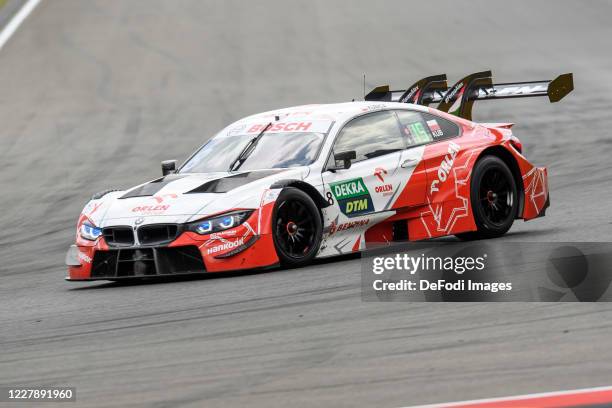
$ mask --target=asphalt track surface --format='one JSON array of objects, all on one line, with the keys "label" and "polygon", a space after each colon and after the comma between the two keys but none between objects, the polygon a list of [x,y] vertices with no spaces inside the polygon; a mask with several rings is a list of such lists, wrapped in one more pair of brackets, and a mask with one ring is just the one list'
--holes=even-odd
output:
[{"label": "asphalt track surface", "polygon": [[0,28],[4,27],[8,22],[17,12],[24,4],[24,0],[0,0]]},{"label": "asphalt track surface", "polygon": [[609,241],[611,232],[612,174],[612,104],[611,3],[602,1],[472,1],[403,2],[303,1],[252,2],[184,0],[162,1],[44,0],[0,53],[0,385],[76,385],[79,406],[383,406],[388,407],[598,386],[612,383],[612,306],[605,304],[459,304],[365,303],[360,300],[359,258],[341,259],[299,269],[139,285],[64,282],[63,254],[72,240],[77,215],[91,194],[105,188],[124,188],[158,176],[160,159],[183,158],[225,124],[253,112],[306,103],[345,101],[362,96],[362,73],[367,73],[368,87],[387,82],[398,87],[426,75],[446,72],[450,78],[489,68],[500,81],[550,79],[561,72],[574,72],[576,91],[555,106],[540,98],[508,102],[485,102],[475,107],[476,119],[518,122],[514,132],[523,139],[529,159],[549,167],[552,205],[546,217],[529,223],[518,222],[500,244],[510,241]]}]

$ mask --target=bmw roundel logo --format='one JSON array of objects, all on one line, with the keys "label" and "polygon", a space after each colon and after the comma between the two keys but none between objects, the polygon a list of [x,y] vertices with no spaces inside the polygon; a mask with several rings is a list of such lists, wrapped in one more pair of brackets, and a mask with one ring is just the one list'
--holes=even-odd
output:
[{"label": "bmw roundel logo", "polygon": [[139,225],[143,223],[144,222],[144,218],[140,217],[135,220],[135,225]]}]

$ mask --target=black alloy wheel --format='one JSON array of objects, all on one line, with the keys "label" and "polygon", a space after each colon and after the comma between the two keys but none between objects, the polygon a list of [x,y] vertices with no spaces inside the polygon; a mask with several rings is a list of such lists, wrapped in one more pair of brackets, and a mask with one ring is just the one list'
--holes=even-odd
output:
[{"label": "black alloy wheel", "polygon": [[472,173],[471,190],[471,201],[472,211],[478,230],[473,232],[458,234],[458,238],[469,239],[492,238],[501,236],[509,230],[517,216],[518,204],[517,183],[510,169],[501,159],[495,156],[485,156],[477,162]]},{"label": "black alloy wheel", "polygon": [[317,252],[321,241],[322,233],[322,223],[319,210],[313,200],[305,193],[298,189],[290,187],[283,190],[276,202],[273,217],[273,238],[276,250],[282,265],[303,265],[313,259]]}]

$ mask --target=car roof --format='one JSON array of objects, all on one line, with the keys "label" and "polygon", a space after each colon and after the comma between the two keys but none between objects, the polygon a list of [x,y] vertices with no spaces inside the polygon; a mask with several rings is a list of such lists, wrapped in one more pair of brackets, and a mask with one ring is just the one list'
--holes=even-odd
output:
[{"label": "car roof", "polygon": [[272,121],[275,125],[266,133],[283,132],[283,125],[290,127],[311,125],[311,132],[315,129],[326,129],[327,132],[334,123],[341,125],[354,117],[370,112],[392,109],[412,110],[427,112],[428,108],[420,105],[392,102],[364,101],[352,101],[354,102],[303,105],[272,110],[248,116],[230,124],[218,133],[214,138],[222,138],[236,135],[256,133]]},{"label": "car roof", "polygon": [[362,113],[388,109],[411,109],[421,111],[428,111],[424,106],[403,103],[389,102],[359,101],[352,101],[354,102],[303,105],[272,110],[252,115],[242,119],[237,122],[251,122],[261,120],[269,120],[273,119],[278,115],[281,121],[286,118],[294,119],[327,120],[339,121],[349,119]]}]

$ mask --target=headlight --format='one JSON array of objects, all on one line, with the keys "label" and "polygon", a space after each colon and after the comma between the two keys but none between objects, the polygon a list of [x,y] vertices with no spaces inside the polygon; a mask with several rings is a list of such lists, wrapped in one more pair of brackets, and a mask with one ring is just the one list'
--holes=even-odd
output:
[{"label": "headlight", "polygon": [[102,229],[94,226],[87,222],[84,222],[81,226],[79,230],[79,233],[82,238],[89,240],[94,241],[102,235]]},{"label": "headlight", "polygon": [[188,224],[187,229],[201,235],[205,235],[233,228],[242,224],[253,212],[253,210],[249,210],[245,211],[239,211],[226,214],[201,220]]}]

